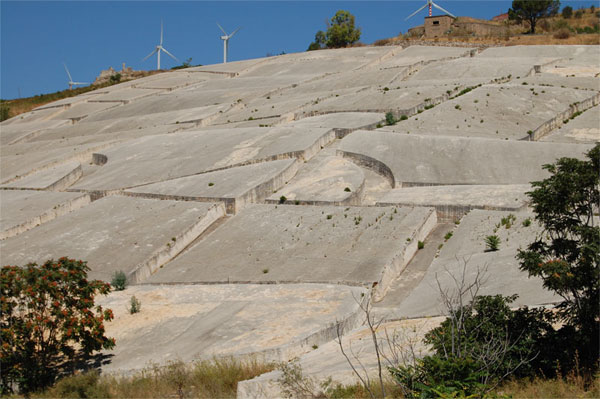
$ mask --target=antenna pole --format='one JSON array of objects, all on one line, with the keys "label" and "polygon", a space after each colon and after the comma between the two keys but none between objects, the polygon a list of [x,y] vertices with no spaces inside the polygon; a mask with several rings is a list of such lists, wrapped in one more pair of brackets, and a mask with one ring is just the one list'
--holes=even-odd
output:
[{"label": "antenna pole", "polygon": [[429,2],[429,17],[433,16],[432,15],[432,4],[433,3]]},{"label": "antenna pole", "polygon": [[160,70],[160,60],[161,52],[160,48],[157,52],[157,70]]}]

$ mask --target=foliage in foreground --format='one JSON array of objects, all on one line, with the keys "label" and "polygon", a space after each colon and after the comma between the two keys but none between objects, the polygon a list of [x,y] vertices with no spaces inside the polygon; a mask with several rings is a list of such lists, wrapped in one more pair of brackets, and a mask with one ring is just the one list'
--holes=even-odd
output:
[{"label": "foliage in foreground", "polygon": [[554,164],[545,165],[551,176],[545,180],[531,183],[535,190],[527,194],[531,197],[536,219],[544,228],[542,234],[524,250],[520,250],[517,256],[521,264],[521,269],[529,274],[542,279],[544,287],[562,297],[563,301],[557,306],[559,319],[566,324],[556,333],[556,342],[566,351],[557,359],[565,370],[571,370],[574,366],[575,352],[577,352],[582,367],[593,373],[597,369],[600,349],[598,339],[600,335],[600,230],[594,215],[600,203],[600,143],[596,145],[587,155],[588,159],[561,158]]},{"label": "foliage in foreground", "polygon": [[94,371],[61,379],[50,389],[36,393],[33,397],[45,398],[49,397],[58,398],[165,398],[169,397],[188,398],[235,398],[239,381],[246,380],[273,370],[275,366],[271,364],[264,364],[254,361],[242,362],[229,359],[220,359],[209,361],[200,361],[190,364],[186,364],[180,361],[172,362],[163,367],[154,366],[143,370],[131,376],[101,375]]},{"label": "foliage in foreground", "polygon": [[14,385],[18,386],[20,392],[27,393],[51,385],[64,368],[78,356],[88,356],[95,351],[114,348],[115,340],[105,336],[104,321],[110,321],[113,317],[112,310],[93,305],[96,294],[106,295],[110,290],[110,285],[98,280],[87,281],[87,263],[63,257],[56,261],[50,260],[39,266],[33,262],[23,267],[13,266],[4,266],[0,273],[1,306],[0,333],[2,344],[0,355],[1,372],[0,387],[2,393],[11,392]]}]

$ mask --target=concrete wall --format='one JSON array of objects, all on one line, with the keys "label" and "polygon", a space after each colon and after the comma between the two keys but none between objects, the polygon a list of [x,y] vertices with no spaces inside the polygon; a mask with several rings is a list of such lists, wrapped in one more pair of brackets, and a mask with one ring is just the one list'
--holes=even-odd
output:
[{"label": "concrete wall", "polygon": [[216,204],[209,209],[206,215],[190,228],[176,237],[173,243],[169,243],[165,246],[153,254],[149,259],[135,267],[135,269],[128,274],[128,281],[131,283],[140,283],[151,275],[159,268],[174,258],[215,222],[225,216],[225,206],[222,204]]},{"label": "concrete wall", "polygon": [[49,221],[87,205],[93,201],[90,195],[82,195],[82,196],[61,204],[43,213],[16,226],[12,227],[0,232],[0,240],[2,240],[20,234]]}]

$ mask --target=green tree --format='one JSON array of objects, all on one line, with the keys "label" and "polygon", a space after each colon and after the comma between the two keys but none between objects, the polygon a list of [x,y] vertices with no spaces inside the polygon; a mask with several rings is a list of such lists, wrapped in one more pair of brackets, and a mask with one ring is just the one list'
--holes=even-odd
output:
[{"label": "green tree", "polygon": [[[551,176],[544,180],[532,183],[534,190],[528,193],[537,219],[544,229],[541,235],[524,250],[519,251],[517,257],[520,261],[521,269],[530,275],[541,278],[545,287],[561,296],[564,300],[558,306],[559,316],[565,324],[561,331],[569,334],[583,366],[592,370],[598,366],[600,324],[600,228],[597,224],[597,208],[600,201],[599,185],[600,181],[600,144],[596,144],[594,148],[587,153],[587,159],[561,158],[554,164],[543,165]],[[571,359],[576,354],[571,353]]]},{"label": "green tree", "polygon": [[528,21],[530,25],[530,33],[535,33],[536,22],[541,18],[556,15],[560,6],[560,0],[513,0],[512,4],[512,8],[509,9],[509,19],[514,20],[520,23],[523,21]]},{"label": "green tree", "polygon": [[328,48],[336,48],[345,47],[349,44],[352,44],[356,42],[360,39],[361,32],[360,28],[355,27],[355,17],[350,12],[343,10],[339,10],[331,19],[326,34],[326,44]]},{"label": "green tree", "polygon": [[327,32],[318,31],[315,36],[315,40],[309,46],[308,51],[321,49],[324,48],[340,48],[356,42],[360,39],[361,32],[360,28],[355,27],[355,18],[350,12],[343,10],[336,11],[336,13],[327,24]]},{"label": "green tree", "polygon": [[326,36],[325,32],[319,30],[315,35],[315,40],[310,45],[307,51],[319,50],[320,49],[324,48],[326,43]]},{"label": "green tree", "polygon": [[573,12],[573,8],[571,6],[567,6],[563,8],[562,13],[562,17],[566,19],[568,19],[572,17]]},{"label": "green tree", "polygon": [[110,290],[110,285],[98,280],[87,281],[87,263],[64,257],[55,261],[50,259],[40,266],[34,263],[27,264],[25,267],[3,266],[0,273],[1,308],[0,329],[1,342],[0,361],[1,367],[0,388],[2,395],[11,392],[14,384],[18,385],[20,392],[27,393],[51,385],[55,379],[78,355],[87,356],[98,350],[112,348],[115,344],[114,339],[105,336],[104,321],[110,321],[113,317],[112,310],[93,305],[95,294],[107,294]]}]

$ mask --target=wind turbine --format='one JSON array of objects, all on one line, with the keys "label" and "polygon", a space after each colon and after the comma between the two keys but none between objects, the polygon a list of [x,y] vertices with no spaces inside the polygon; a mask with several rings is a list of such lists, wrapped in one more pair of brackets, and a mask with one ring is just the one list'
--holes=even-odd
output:
[{"label": "wind turbine", "polygon": [[69,90],[72,90],[73,86],[78,85],[82,85],[89,84],[86,82],[74,82],[66,65],[67,64],[63,62],[64,67],[69,79],[68,86],[69,84]]},{"label": "wind turbine", "polygon": [[237,29],[230,34],[227,34],[225,30],[217,23],[217,25],[224,34],[225,35],[220,37],[224,42],[224,58],[223,63],[227,63],[228,51],[228,42],[230,38],[234,36],[237,31],[239,31],[240,28]]},{"label": "wind turbine", "polygon": [[163,22],[161,19],[161,29],[160,42],[150,54],[143,59],[142,58],[142,62],[146,60],[150,57],[156,53],[157,53],[157,70],[161,70],[160,65],[161,51],[164,52],[172,58],[178,62],[181,62],[167,50],[162,46],[163,40]]},{"label": "wind turbine", "polygon": [[426,0],[426,4],[410,15],[404,20],[407,20],[422,10],[427,7],[429,8],[429,17],[433,16],[432,15],[432,6],[455,18],[457,17],[455,16],[446,10],[439,6],[431,0]]}]

